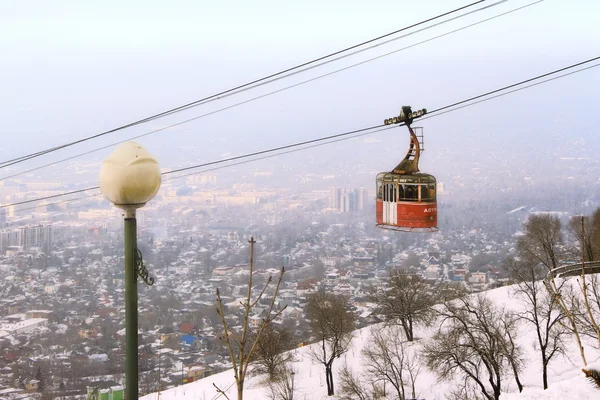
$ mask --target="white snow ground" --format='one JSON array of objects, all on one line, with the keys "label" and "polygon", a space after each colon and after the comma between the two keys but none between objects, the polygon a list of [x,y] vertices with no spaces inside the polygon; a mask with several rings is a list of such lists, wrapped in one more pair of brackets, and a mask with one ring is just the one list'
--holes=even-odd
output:
[{"label": "white snow ground", "polygon": [[[600,399],[600,389],[594,388],[581,372],[582,362],[574,340],[569,340],[567,355],[558,357],[551,362],[549,369],[549,390],[542,390],[541,363],[537,350],[535,333],[523,325],[518,341],[525,353],[527,360],[524,370],[520,377],[525,389],[519,394],[512,378],[504,378],[504,393],[501,400],[550,400],[559,399],[596,400]],[[175,388],[142,397],[143,400],[176,400],[187,399],[210,400],[225,399],[214,390],[213,383],[225,391],[231,400],[236,399],[236,391],[233,374],[230,370]],[[296,389],[294,399],[301,400],[314,400],[337,399],[337,396],[327,397],[323,366],[313,363],[308,353],[309,346],[294,350],[296,361],[292,363],[296,376]],[[334,361],[334,377],[336,393],[340,392],[336,374],[346,362],[355,375],[361,376],[361,350],[369,341],[371,329],[382,329],[377,325],[356,331],[351,350],[339,359]],[[417,398],[429,400],[443,400],[454,382],[438,382],[437,377],[424,366],[417,380]],[[497,304],[518,311],[523,305],[511,294],[511,287],[504,287],[484,293]],[[251,377],[246,382],[243,399],[269,399],[269,389],[262,383],[263,377]],[[587,361],[599,367],[600,352],[590,341],[585,347]],[[422,338],[411,344],[410,351],[418,351],[423,341],[427,340],[435,328],[417,330],[416,336]]]}]

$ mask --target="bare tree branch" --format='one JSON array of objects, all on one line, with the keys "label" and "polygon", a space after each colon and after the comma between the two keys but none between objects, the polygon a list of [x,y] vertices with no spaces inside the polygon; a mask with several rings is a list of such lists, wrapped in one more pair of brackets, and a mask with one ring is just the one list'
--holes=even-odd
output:
[{"label": "bare tree branch", "polygon": [[285,270],[282,266],[282,268],[267,313],[255,335],[250,339],[249,321],[250,314],[254,307],[263,296],[267,287],[271,281],[271,277],[267,282],[255,300],[251,299],[252,293],[254,262],[254,245],[256,242],[252,236],[249,241],[250,245],[250,252],[249,275],[247,287],[247,294],[244,302],[241,303],[243,311],[243,315],[242,330],[240,336],[231,329],[226,321],[223,304],[219,290],[216,291],[217,297],[217,312],[223,325],[223,339],[228,350],[232,364],[235,379],[237,387],[238,400],[242,400],[244,385],[249,365],[251,361],[253,353],[264,329],[271,321],[280,315],[283,309],[273,314],[274,305]]},{"label": "bare tree branch", "polygon": [[230,400],[226,393],[221,389],[213,382],[213,385],[218,393],[223,396],[228,400]]},{"label": "bare tree branch", "polygon": [[334,395],[334,387],[332,367],[334,360],[344,354],[349,348],[350,343],[352,339],[352,332],[354,328],[354,315],[348,310],[348,301],[345,297],[320,291],[309,296],[306,308],[306,315],[309,320],[313,336],[320,342],[321,346],[313,346],[310,351],[313,360],[324,365],[328,391],[328,395]]}]

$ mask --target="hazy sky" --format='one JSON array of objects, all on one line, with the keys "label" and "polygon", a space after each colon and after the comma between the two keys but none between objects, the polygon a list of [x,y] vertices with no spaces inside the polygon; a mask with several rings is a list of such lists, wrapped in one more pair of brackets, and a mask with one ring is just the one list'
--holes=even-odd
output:
[{"label": "hazy sky", "polygon": [[[4,1],[0,1],[0,113],[3,160],[93,134],[195,100],[469,3],[466,1],[222,1]],[[599,2],[592,0],[547,0],[523,10],[340,73],[140,140],[158,158],[170,163],[183,145],[197,146],[197,153],[185,153],[176,160],[182,164],[211,160],[226,152],[239,153],[379,124],[405,104],[432,109],[600,54]],[[568,130],[594,141],[600,121],[600,67],[555,82],[429,120],[425,123],[431,158],[456,146],[464,140],[492,145],[491,151],[508,151],[513,136],[535,132],[524,144],[532,146],[547,134],[568,142]],[[511,1],[261,89],[94,141],[21,166],[17,170],[68,156],[184,119],[394,50],[530,3],[519,0]],[[372,153],[361,154],[362,142],[355,139],[344,146],[355,158],[372,157]],[[385,143],[396,142],[398,134],[387,132],[376,137]],[[336,154],[336,147],[330,147],[315,154]],[[96,154],[96,158],[107,156],[109,149]]]}]

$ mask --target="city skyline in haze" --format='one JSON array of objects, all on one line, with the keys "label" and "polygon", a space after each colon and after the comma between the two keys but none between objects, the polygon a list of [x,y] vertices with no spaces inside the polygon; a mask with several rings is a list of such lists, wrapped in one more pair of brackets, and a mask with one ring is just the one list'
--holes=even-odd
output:
[{"label": "city skyline in haze", "polygon": [[[224,7],[204,2],[183,2],[169,8],[158,2],[95,5],[69,2],[4,5],[0,18],[0,39],[6,58],[0,78],[4,145],[0,152],[4,160],[100,132],[232,87],[470,3],[455,1],[420,2],[418,7],[382,2],[375,4],[329,2],[325,4],[265,2]],[[499,18],[298,87],[138,140],[165,166],[206,161],[378,124],[405,104],[432,109],[595,56],[593,42],[597,29],[593,17],[599,6],[590,1],[568,9],[560,2],[546,0]],[[545,151],[545,145],[571,140],[571,135],[586,142],[583,151],[599,148],[593,132],[599,117],[593,112],[599,104],[597,89],[600,77],[595,69],[423,122],[429,148],[424,159],[434,169],[446,170],[441,161],[449,152],[461,157],[466,142],[480,158],[499,157],[517,141],[525,152]],[[488,6],[492,7],[368,51],[252,91],[80,145],[14,167],[11,173],[51,162],[224,107],[377,56],[532,3],[512,0],[504,2],[483,2],[458,14]],[[395,162],[393,154],[403,155],[405,134],[394,130],[372,135],[376,141],[367,147],[361,138],[276,158],[282,163],[316,159],[315,168],[322,168],[326,156],[332,163],[343,162],[349,151],[366,169],[384,169]],[[106,149],[76,160],[82,163],[102,160],[112,149]],[[376,155],[384,144],[390,160],[378,160]],[[53,168],[69,172],[66,162]]]}]

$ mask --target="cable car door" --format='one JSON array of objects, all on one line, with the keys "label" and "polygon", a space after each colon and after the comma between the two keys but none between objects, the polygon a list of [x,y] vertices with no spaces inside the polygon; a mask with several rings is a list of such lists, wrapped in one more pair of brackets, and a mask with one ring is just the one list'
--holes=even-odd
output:
[{"label": "cable car door", "polygon": [[397,192],[395,184],[384,184],[383,191],[383,224],[397,225],[397,207],[396,200]]}]

